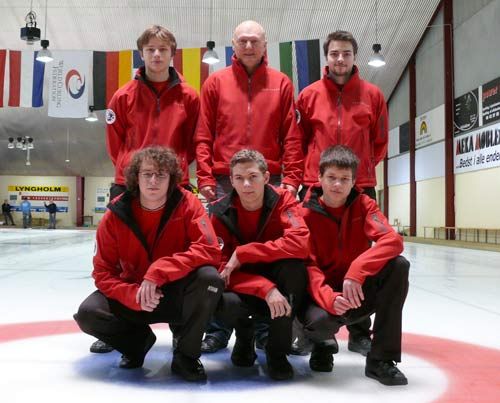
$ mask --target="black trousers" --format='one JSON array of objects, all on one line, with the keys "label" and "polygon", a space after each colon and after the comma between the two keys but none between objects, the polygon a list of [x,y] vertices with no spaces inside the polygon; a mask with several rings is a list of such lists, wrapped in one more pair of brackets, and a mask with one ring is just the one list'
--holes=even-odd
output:
[{"label": "black trousers", "polygon": [[147,338],[153,333],[149,325],[155,323],[169,323],[171,329],[178,341],[176,350],[195,359],[199,358],[201,341],[207,322],[216,308],[224,287],[223,281],[214,267],[210,266],[203,266],[192,272],[188,276],[162,287],[164,296],[155,310],[151,312],[132,310],[115,300],[108,298],[98,290],[93,293],[83,301],[74,317],[81,330],[107,343],[123,354],[132,357],[143,357]]},{"label": "black trousers", "polygon": [[[236,337],[253,341],[254,333],[253,323],[261,321],[269,323],[269,335],[266,347],[267,353],[277,355],[289,353],[292,340],[292,323],[298,307],[302,305],[306,294],[307,274],[304,262],[298,259],[285,259],[273,263],[252,265],[246,269],[269,279],[275,283],[277,288],[288,300],[292,307],[292,313],[290,317],[282,317],[271,319],[269,308],[265,300],[255,296],[230,292],[223,292],[222,303],[216,313],[216,318],[229,326],[234,327],[236,332]],[[246,270],[244,265],[241,270]]]},{"label": "black trousers", "polygon": [[398,256],[387,263],[385,267],[377,274],[366,279],[363,285],[364,300],[360,308],[347,311],[345,315],[341,316],[332,315],[313,303],[309,304],[298,316],[303,325],[306,336],[316,343],[330,339],[332,334],[336,334],[341,326],[356,323],[363,320],[368,316],[375,312],[372,345],[370,355],[372,359],[401,361],[402,310],[408,291],[408,283],[409,263],[403,256]]}]

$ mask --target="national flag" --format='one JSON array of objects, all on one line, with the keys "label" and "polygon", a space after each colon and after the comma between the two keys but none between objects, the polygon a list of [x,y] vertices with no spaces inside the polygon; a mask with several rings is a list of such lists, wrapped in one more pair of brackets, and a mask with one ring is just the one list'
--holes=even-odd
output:
[{"label": "national flag", "polygon": [[88,100],[90,81],[90,65],[91,51],[53,51],[54,61],[50,64],[49,83],[49,96],[48,115],[52,117],[67,118],[83,118],[88,116]]},{"label": "national flag", "polygon": [[38,107],[43,106],[43,84],[45,67],[45,63],[35,60],[38,52],[28,51],[15,51],[9,50],[9,100],[8,105],[14,107]]},{"label": "national flag", "polygon": [[293,81],[292,56],[292,42],[284,42],[282,43],[276,43],[268,44],[267,49],[267,53],[268,65],[273,68],[285,74]]},{"label": "national flag", "polygon": [[195,89],[199,93],[202,86],[209,74],[209,65],[202,62],[202,57],[207,48],[186,48],[184,49],[177,49],[173,62],[175,69],[184,77],[185,81]]},{"label": "national flag", "polygon": [[93,51],[92,64],[93,69],[92,73],[93,81],[93,104],[95,110],[105,110],[113,95],[119,87],[119,52],[115,52]]},{"label": "national flag", "polygon": [[4,87],[5,66],[6,62],[6,50],[2,49],[0,49],[0,107],[3,107]]},{"label": "national flag", "polygon": [[297,62],[298,86],[300,91],[307,86],[321,78],[321,61],[320,42],[318,38],[314,40],[305,40],[295,41],[296,58]]}]

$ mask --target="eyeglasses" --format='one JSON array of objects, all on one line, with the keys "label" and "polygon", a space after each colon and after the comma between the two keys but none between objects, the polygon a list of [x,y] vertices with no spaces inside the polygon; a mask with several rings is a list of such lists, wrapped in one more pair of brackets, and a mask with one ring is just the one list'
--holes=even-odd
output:
[{"label": "eyeglasses", "polygon": [[236,41],[236,45],[241,48],[246,48],[249,42],[252,48],[260,45],[263,41],[256,39],[252,39],[244,40],[246,39],[241,39]]},{"label": "eyeglasses", "polygon": [[154,177],[159,181],[163,181],[170,177],[169,176],[169,175],[165,173],[161,172],[160,173],[154,172],[139,172],[139,176],[148,181],[152,179]]}]

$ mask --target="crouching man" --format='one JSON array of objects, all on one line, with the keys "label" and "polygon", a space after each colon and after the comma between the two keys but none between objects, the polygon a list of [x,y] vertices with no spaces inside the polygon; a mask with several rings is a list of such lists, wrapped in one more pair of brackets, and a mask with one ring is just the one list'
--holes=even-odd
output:
[{"label": "crouching man", "polygon": [[366,359],[365,375],[387,385],[407,385],[407,377],[395,366],[401,359],[402,312],[408,289],[409,262],[399,254],[403,251],[402,238],[394,231],[380,211],[375,201],[354,187],[359,160],[351,150],[343,145],[327,148],[321,155],[319,170],[319,183],[311,187],[302,205],[302,214],[310,232],[311,262],[308,266],[309,291],[315,303],[310,304],[299,316],[306,334],[315,344],[309,362],[312,370],[326,372],[333,371],[333,355],[338,349],[337,343],[331,335],[336,333],[341,326],[359,322],[375,312],[372,348]]},{"label": "crouching man", "polygon": [[83,331],[107,343],[123,354],[119,367],[128,369],[142,367],[147,352],[157,340],[149,325],[153,323],[168,323],[178,343],[174,351],[171,367],[172,372],[189,381],[206,380],[206,375],[200,360],[200,345],[206,324],[216,307],[223,290],[224,284],[216,269],[220,260],[220,250],[214,230],[204,209],[196,196],[178,186],[182,174],[175,153],[169,149],[161,147],[149,147],[135,153],[129,166],[126,176],[127,191],[111,202],[97,230],[93,274],[97,290],[84,300],[74,318]]},{"label": "crouching man", "polygon": [[242,150],[234,154],[230,162],[230,178],[234,191],[209,206],[213,225],[222,246],[222,263],[219,270],[226,283],[226,290],[222,298],[222,307],[217,313],[217,319],[235,328],[236,340],[231,356],[234,366],[252,367],[256,359],[253,320],[266,320],[269,324],[269,334],[265,349],[269,376],[277,381],[293,378],[293,369],[287,358],[291,345],[293,319],[306,294],[307,276],[304,260],[308,255],[309,232],[303,220],[298,214],[297,203],[291,193],[268,184],[270,176],[265,158],[259,152],[252,150]]}]

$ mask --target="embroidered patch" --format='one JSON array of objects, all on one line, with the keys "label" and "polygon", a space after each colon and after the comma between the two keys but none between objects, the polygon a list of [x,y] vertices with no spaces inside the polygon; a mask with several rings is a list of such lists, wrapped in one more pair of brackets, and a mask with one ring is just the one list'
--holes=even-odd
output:
[{"label": "embroidered patch", "polygon": [[219,246],[221,250],[224,248],[224,242],[222,238],[221,237],[217,237],[217,239]]},{"label": "embroidered patch", "polygon": [[207,290],[211,292],[216,293],[218,292],[218,288],[217,288],[213,286],[208,286]]},{"label": "embroidered patch", "polygon": [[116,120],[116,116],[115,112],[111,109],[107,109],[105,115],[105,119],[107,124],[113,124]]}]

